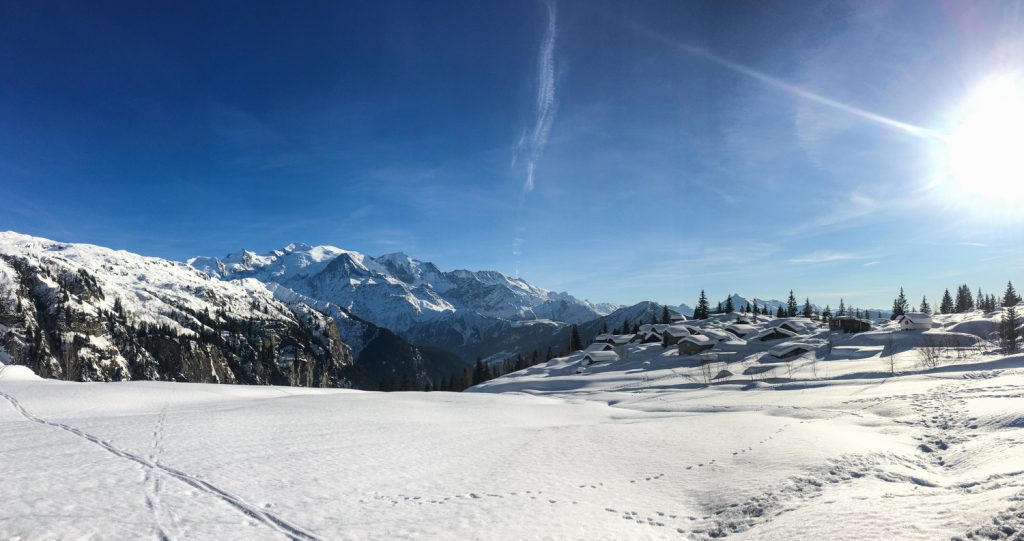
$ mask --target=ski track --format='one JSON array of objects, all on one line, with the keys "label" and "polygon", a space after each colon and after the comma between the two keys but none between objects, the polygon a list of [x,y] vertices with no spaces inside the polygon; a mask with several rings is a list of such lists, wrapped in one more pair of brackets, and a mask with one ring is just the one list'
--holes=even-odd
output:
[{"label": "ski track", "polygon": [[[117,456],[139,464],[147,470],[163,473],[201,491],[213,496],[251,518],[277,531],[290,539],[298,541],[319,541],[320,538],[274,514],[257,508],[245,502],[240,498],[208,482],[180,470],[162,464],[116,447],[110,443],[70,425],[45,420],[30,413],[15,397],[0,391],[0,396],[4,397],[24,418],[35,423],[63,430],[96,445]],[[165,412],[163,412],[154,431],[154,451],[159,448]],[[152,512],[157,513],[157,500],[147,495],[147,503]],[[167,535],[161,526],[157,523],[158,535],[163,539],[168,539]]]}]

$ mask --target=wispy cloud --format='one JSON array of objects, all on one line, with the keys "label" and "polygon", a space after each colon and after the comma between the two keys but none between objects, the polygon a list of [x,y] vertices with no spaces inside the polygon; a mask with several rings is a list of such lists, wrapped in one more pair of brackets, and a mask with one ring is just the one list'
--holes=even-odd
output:
[{"label": "wispy cloud", "polygon": [[871,267],[876,265],[879,264],[879,261],[875,260],[876,261],[869,261],[863,264],[864,267]]},{"label": "wispy cloud", "polygon": [[814,264],[869,259],[874,256],[848,252],[840,252],[825,250],[823,251],[817,251],[801,256],[788,259],[788,263],[799,264]]},{"label": "wispy cloud", "polygon": [[786,233],[795,234],[810,233],[819,230],[828,229],[854,223],[859,223],[858,219],[866,217],[882,210],[883,206],[877,199],[859,194],[853,193],[841,200],[836,201],[827,212],[811,218],[790,228]]},{"label": "wispy cloud", "polygon": [[[523,133],[516,144],[513,152],[512,167],[516,166],[521,160],[524,164],[524,179],[519,199],[519,207],[517,213],[521,210],[526,195],[535,188],[536,167],[544,151],[557,110],[556,80],[555,73],[555,49],[557,30],[557,10],[553,0],[545,3],[548,17],[547,24],[542,38],[538,57],[537,74],[536,116],[532,130]],[[517,225],[513,239],[512,248],[513,255],[516,259],[516,274],[518,277],[518,260],[525,242],[525,226]]]},{"label": "wispy cloud", "polygon": [[534,125],[531,131],[523,133],[516,145],[512,162],[514,167],[522,159],[525,163],[525,177],[523,187],[524,192],[531,192],[535,185],[535,173],[536,165],[543,153],[557,111],[555,65],[554,55],[557,31],[557,12],[555,3],[549,0],[546,4],[548,16],[548,22],[543,35],[538,56],[537,75],[536,115]]}]

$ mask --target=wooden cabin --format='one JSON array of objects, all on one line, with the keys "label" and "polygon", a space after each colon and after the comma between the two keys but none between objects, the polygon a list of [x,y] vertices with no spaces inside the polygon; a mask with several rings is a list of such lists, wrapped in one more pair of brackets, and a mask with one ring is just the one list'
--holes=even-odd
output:
[{"label": "wooden cabin", "polygon": [[757,336],[757,340],[764,342],[792,338],[798,333],[779,327],[767,329]]},{"label": "wooden cabin", "polygon": [[678,350],[678,354],[682,356],[693,355],[709,350],[714,347],[715,341],[704,335],[690,335],[679,340],[677,344]]},{"label": "wooden cabin", "polygon": [[930,315],[918,312],[912,312],[898,317],[896,320],[900,327],[900,330],[906,331],[913,330],[927,330],[931,328],[932,320]]},{"label": "wooden cabin", "polygon": [[614,362],[620,360],[620,356],[613,351],[595,351],[593,352],[589,352],[584,355],[581,361],[582,365],[587,366],[598,363]]},{"label": "wooden cabin", "polygon": [[871,331],[871,325],[870,321],[850,316],[840,316],[829,321],[829,328],[833,331],[841,331],[845,333],[856,333]]}]

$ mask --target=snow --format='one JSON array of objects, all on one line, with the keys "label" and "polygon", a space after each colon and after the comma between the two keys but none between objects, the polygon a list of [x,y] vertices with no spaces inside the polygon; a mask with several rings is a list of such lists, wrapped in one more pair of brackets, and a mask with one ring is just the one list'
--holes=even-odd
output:
[{"label": "snow", "polygon": [[[773,342],[714,341],[718,362],[705,363],[657,344],[633,344],[622,361],[592,365],[577,375],[582,353],[556,359],[482,384],[465,393],[377,393],[342,390],[148,382],[74,383],[37,379],[21,367],[0,367],[0,538],[415,539],[715,539],[941,539],[1017,535],[1024,530],[1024,354],[1005,356],[975,336],[969,347],[947,349],[936,367],[922,366],[920,349],[928,337],[966,338],[952,330],[999,316],[979,313],[935,317],[936,329],[903,333],[893,324],[862,334],[835,334],[819,328],[788,343],[814,346],[812,352],[783,361],[766,356]],[[719,329],[727,320],[693,322],[705,330]],[[753,324],[761,331],[779,324],[773,321]]]},{"label": "snow", "polygon": [[331,246],[292,245],[260,255],[245,250],[222,258],[198,257],[188,260],[189,265],[210,275],[226,279],[254,278],[277,287],[282,294],[304,298],[304,302],[317,306],[332,305],[342,307],[367,320],[411,338],[416,327],[441,320],[484,319],[466,335],[477,336],[498,319],[554,321],[574,324],[588,321],[617,309],[617,305],[590,303],[563,292],[553,292],[494,271],[457,270],[444,273],[432,263],[417,260],[401,252],[375,257]]},{"label": "snow", "polygon": [[[84,311],[95,314],[99,308],[112,312],[116,301],[120,300],[126,313],[132,320],[168,326],[183,334],[195,334],[170,315],[183,306],[195,312],[226,310],[235,314],[288,319],[294,318],[287,306],[274,300],[273,295],[261,282],[250,279],[231,282],[213,279],[184,264],[86,244],[63,243],[11,232],[0,232],[0,254],[27,258],[34,264],[42,264],[73,274],[86,269],[106,294],[103,299],[90,299],[89,304],[77,298],[71,298]],[[10,283],[15,272],[6,262],[0,261],[0,283]],[[44,274],[36,275],[51,291],[58,291],[58,284]],[[258,302],[264,310],[253,310],[253,304]]]}]

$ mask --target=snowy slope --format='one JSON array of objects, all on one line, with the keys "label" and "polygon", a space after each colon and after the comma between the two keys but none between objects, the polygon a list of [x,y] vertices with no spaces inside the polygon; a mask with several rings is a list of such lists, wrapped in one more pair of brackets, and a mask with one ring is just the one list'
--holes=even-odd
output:
[{"label": "snowy slope", "polygon": [[[893,333],[887,328],[860,335],[834,335],[831,348],[796,358],[772,377],[731,377],[707,386],[693,357],[679,357],[655,344],[633,347],[629,359],[576,372],[578,356],[565,357],[482,385],[470,393],[374,393],[328,389],[198,385],[151,382],[81,384],[35,379],[19,367],[0,368],[0,490],[4,503],[0,538],[398,539],[908,539],[1010,539],[1024,529],[1024,412],[1024,355],[1001,356],[984,343],[943,357],[935,368],[921,368],[919,350],[926,336],[951,336],[954,327],[985,326],[995,315],[940,317],[932,331]],[[732,339],[718,351],[743,353],[721,367],[738,373],[778,344],[753,345]],[[799,339],[809,344],[829,343],[829,337],[812,329]],[[898,377],[889,376],[886,347],[893,350]],[[760,332],[782,324],[778,319],[754,323]],[[721,319],[703,324],[710,330],[730,323]]]},{"label": "snowy slope", "polygon": [[330,386],[346,385],[351,356],[331,319],[303,304],[287,305],[277,300],[264,284],[253,279],[230,282],[213,278],[183,264],[85,244],[69,244],[8,232],[0,234],[0,346],[4,360],[29,366],[41,375],[62,379],[89,380],[163,379],[214,382],[238,382]]}]

